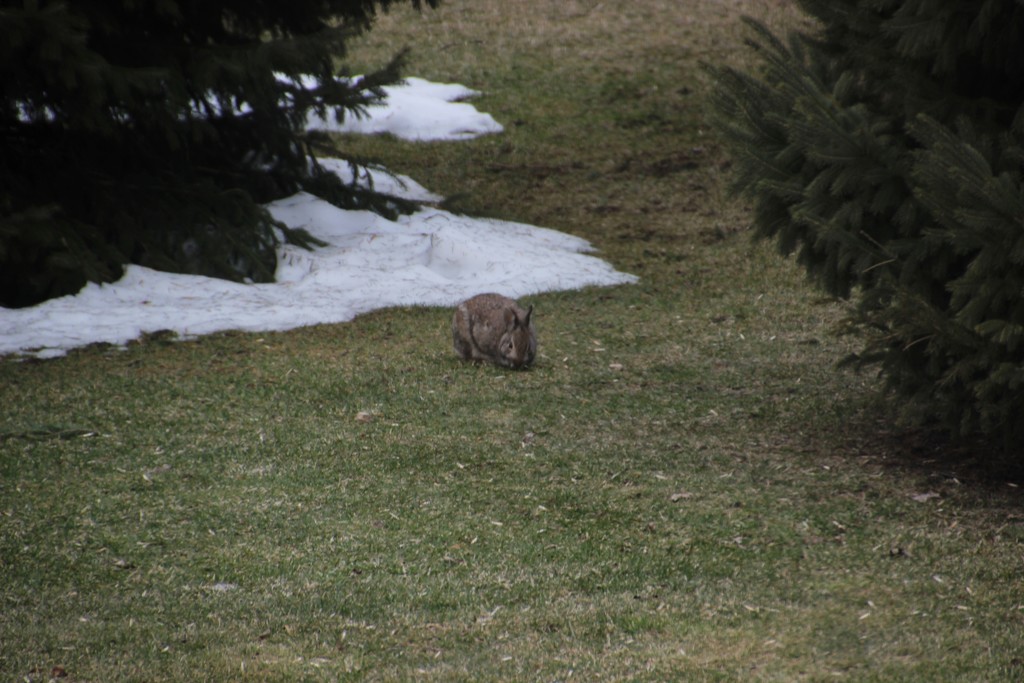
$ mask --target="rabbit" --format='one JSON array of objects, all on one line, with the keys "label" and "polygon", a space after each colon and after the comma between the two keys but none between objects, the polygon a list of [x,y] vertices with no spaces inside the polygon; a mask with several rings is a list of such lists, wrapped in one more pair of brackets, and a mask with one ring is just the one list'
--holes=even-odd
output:
[{"label": "rabbit", "polygon": [[535,332],[531,322],[533,306],[524,310],[516,301],[496,293],[488,293],[475,296],[461,303],[456,307],[452,322],[452,330],[454,351],[464,360],[482,360],[513,369],[521,369],[531,364],[536,356],[537,344]]}]

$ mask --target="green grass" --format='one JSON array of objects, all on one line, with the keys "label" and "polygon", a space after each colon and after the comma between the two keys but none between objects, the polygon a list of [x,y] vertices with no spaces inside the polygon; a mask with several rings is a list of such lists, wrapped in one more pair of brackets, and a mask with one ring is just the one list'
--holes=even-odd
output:
[{"label": "green grass", "polygon": [[339,149],[378,160],[453,198],[456,209],[558,228],[591,239],[604,258],[642,278],[638,285],[533,296],[541,345],[537,367],[522,373],[460,363],[449,347],[448,310],[387,309],[344,324],[262,335],[230,333],[180,343],[154,338],[122,350],[94,346],[48,362],[0,362],[0,668],[4,680],[142,680],[745,681],[1015,681],[1024,676],[1024,510],[1015,484],[948,459],[949,446],[891,422],[873,377],[835,369],[857,342],[832,335],[844,306],[820,298],[791,262],[749,239],[747,208],[724,194],[726,160],[704,118],[704,80],[697,59],[740,59],[737,12],[761,12],[778,25],[792,20],[784,3],[449,1],[438,12],[390,14],[352,53],[369,64],[408,44],[414,48],[410,74],[482,88],[478,106],[506,124],[507,133],[466,143],[413,145],[390,139],[338,139]]}]

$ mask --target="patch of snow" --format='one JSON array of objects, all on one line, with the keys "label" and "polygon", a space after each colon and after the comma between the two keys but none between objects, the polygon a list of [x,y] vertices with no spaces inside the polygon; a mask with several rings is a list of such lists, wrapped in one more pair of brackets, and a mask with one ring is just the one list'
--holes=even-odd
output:
[{"label": "patch of snow", "polygon": [[386,98],[380,103],[370,107],[366,117],[348,115],[340,123],[331,112],[325,120],[312,111],[307,122],[307,128],[337,132],[367,134],[391,134],[402,139],[414,141],[465,140],[488,134],[501,133],[504,129],[490,114],[479,112],[474,106],[461,101],[477,96],[478,92],[457,84],[434,83],[410,76],[403,85],[385,86]]},{"label": "patch of snow", "polygon": [[332,172],[339,176],[344,183],[370,188],[385,194],[418,202],[437,203],[444,198],[428,190],[411,178],[405,175],[389,173],[363,167],[358,167],[358,179],[354,174],[351,164],[345,160],[332,158],[321,158],[317,160],[323,168]]}]

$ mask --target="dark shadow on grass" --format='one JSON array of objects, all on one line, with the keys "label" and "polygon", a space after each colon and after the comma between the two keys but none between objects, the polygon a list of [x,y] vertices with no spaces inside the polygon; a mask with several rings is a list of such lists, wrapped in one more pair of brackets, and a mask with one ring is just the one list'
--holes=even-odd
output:
[{"label": "dark shadow on grass", "polygon": [[937,426],[907,426],[898,422],[883,403],[864,408],[849,417],[839,430],[810,437],[816,441],[828,439],[829,445],[815,444],[818,451],[859,459],[867,466],[875,466],[892,476],[906,479],[907,485],[915,490],[941,492],[952,488],[973,494],[993,506],[1024,507],[1024,461],[1019,448],[1015,451],[1009,450],[999,441],[979,438],[968,440],[955,438],[948,431]]}]

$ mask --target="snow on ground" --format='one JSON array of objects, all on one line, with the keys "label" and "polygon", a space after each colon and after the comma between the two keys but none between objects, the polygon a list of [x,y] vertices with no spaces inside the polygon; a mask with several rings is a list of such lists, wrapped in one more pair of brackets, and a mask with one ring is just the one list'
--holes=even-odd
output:
[{"label": "snow on ground", "polygon": [[[207,277],[166,273],[131,264],[115,284],[87,284],[80,292],[24,309],[0,309],[0,354],[17,353],[47,357],[60,356],[73,348],[100,341],[121,346],[147,332],[170,330],[185,338],[226,330],[271,331],[323,323],[344,322],[370,310],[401,305],[449,306],[476,293],[493,290],[519,299],[539,292],[633,283],[637,279],[586,253],[592,248],[585,240],[553,230],[518,223],[460,216],[429,206],[393,222],[370,212],[341,210],[309,194],[300,193],[267,205],[273,215],[291,227],[304,228],[329,245],[310,251],[286,244],[280,248],[276,283],[242,284]],[[409,78],[406,85],[389,88],[386,106],[373,108],[368,117],[343,123],[311,121],[311,126],[365,133],[391,133],[407,139],[458,140],[503,130],[491,117],[458,100],[477,94],[459,85],[435,83]],[[372,183],[377,190],[425,202],[437,202],[440,198],[408,177],[363,172],[357,182]],[[323,159],[321,164],[351,182],[352,170],[343,160]]]},{"label": "snow on ground", "polygon": [[477,96],[478,92],[457,84],[432,83],[423,79],[410,77],[405,80],[405,85],[383,87],[387,97],[381,105],[373,107],[369,116],[363,118],[349,116],[340,124],[332,116],[325,120],[311,112],[308,127],[341,132],[369,134],[389,133],[406,140],[417,141],[470,139],[482,135],[502,132],[504,128],[488,114],[477,111],[473,105],[460,101]]}]

